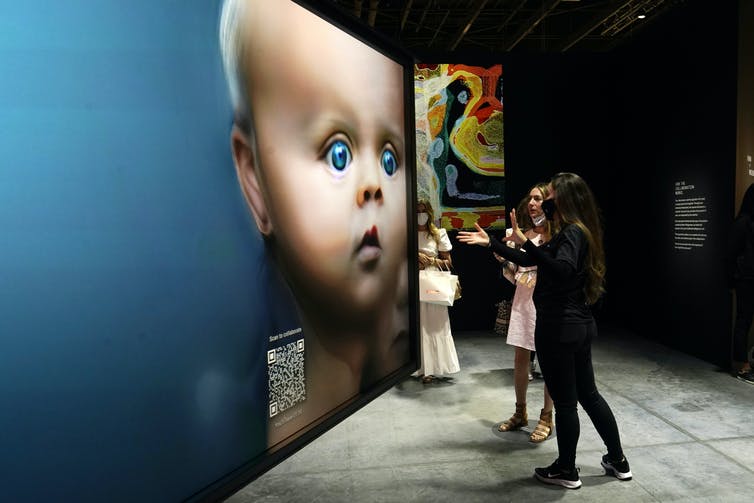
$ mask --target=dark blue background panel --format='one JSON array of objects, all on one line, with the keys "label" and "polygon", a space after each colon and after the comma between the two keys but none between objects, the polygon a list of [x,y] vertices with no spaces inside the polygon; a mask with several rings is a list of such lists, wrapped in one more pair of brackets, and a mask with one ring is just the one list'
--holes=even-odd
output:
[{"label": "dark blue background panel", "polygon": [[236,181],[228,144],[231,116],[217,43],[218,2],[0,1],[0,363],[0,467],[3,501],[175,501],[188,497],[266,450],[264,342],[259,335],[265,316],[259,277],[264,274],[263,248]]}]

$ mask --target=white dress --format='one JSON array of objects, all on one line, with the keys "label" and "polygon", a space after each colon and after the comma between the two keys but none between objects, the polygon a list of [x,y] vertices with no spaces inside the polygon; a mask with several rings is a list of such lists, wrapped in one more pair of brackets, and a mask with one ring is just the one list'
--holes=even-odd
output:
[{"label": "white dress", "polygon": [[[531,351],[535,351],[534,335],[536,319],[536,312],[533,300],[533,292],[536,281],[536,266],[528,267],[518,266],[512,277],[506,275],[516,286],[512,302],[506,342],[510,345],[527,349]],[[538,246],[542,244],[543,236],[538,233],[531,241]],[[509,228],[507,234],[511,233]]]},{"label": "white dress", "polygon": [[[439,375],[455,373],[461,371],[452,335],[447,307],[435,304],[420,302],[420,334],[421,354],[420,369],[413,375]],[[445,229],[440,228],[438,241],[423,231],[419,231],[418,244],[418,250],[432,257],[438,257],[438,251],[450,251],[452,246]],[[434,266],[428,266],[427,269],[439,269]]]}]

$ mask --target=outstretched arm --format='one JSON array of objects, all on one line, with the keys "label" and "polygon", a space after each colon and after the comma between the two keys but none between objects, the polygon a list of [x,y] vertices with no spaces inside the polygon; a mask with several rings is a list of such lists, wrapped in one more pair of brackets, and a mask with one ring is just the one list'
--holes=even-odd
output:
[{"label": "outstretched arm", "polygon": [[[457,238],[460,242],[468,244],[474,244],[491,248],[491,250],[508,260],[519,265],[526,266],[537,265],[527,254],[512,248],[494,238],[489,236],[476,222],[475,225],[476,231],[459,231]],[[511,240],[515,241],[519,236],[523,236],[523,241],[527,240],[516,224],[514,225],[512,236],[504,238],[506,241]],[[515,217],[515,212],[512,212],[512,217]]]},{"label": "outstretched arm", "polygon": [[488,234],[477,224],[479,223],[474,223],[476,230],[475,232],[467,231],[459,231],[457,238],[460,242],[473,245],[488,246],[490,242],[490,238]]}]

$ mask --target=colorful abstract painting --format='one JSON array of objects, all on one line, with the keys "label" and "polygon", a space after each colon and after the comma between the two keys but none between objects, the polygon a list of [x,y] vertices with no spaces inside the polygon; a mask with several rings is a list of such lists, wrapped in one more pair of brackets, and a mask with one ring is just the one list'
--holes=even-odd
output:
[{"label": "colorful abstract painting", "polygon": [[416,64],[415,69],[415,96],[418,196],[430,200],[437,214],[441,216],[441,226],[447,229],[470,229],[476,221],[484,228],[505,228],[504,186],[503,91],[502,65],[494,65],[489,68],[456,64]]}]

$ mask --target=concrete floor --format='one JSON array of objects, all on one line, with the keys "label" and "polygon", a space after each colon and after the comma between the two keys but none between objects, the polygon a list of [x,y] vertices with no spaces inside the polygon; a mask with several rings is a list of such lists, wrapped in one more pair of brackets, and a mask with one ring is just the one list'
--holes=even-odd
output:
[{"label": "concrete floor", "polygon": [[[486,333],[455,334],[462,371],[443,383],[424,385],[412,377],[402,382],[233,495],[227,503],[268,502],[534,502],[558,500],[588,502],[721,502],[750,500],[754,490],[754,386],[737,380],[717,367],[626,332],[603,327],[593,346],[594,367],[599,389],[615,413],[634,478],[624,483],[604,474],[599,460],[606,451],[587,416],[581,410],[581,435],[576,459],[583,485],[578,491],[545,485],[533,479],[533,467],[549,465],[557,455],[555,435],[540,445],[531,444],[525,432],[498,433],[495,426],[512,414],[515,402],[512,383],[513,351],[502,339]],[[529,424],[533,429],[542,402],[543,382],[535,379],[528,388]]]}]

